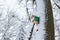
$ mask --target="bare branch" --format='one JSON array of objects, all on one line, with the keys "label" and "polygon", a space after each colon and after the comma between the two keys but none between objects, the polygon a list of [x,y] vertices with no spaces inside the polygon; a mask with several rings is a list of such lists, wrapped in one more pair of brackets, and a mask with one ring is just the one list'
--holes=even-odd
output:
[{"label": "bare branch", "polygon": [[[53,0],[55,5],[60,9],[60,6],[54,1],[56,0]],[[59,1],[60,1],[60,0],[57,0]]]}]

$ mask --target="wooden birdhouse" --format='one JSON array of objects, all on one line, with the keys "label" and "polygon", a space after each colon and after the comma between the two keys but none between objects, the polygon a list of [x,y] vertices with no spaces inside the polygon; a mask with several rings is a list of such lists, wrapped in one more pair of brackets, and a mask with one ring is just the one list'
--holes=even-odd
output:
[{"label": "wooden birdhouse", "polygon": [[32,21],[34,25],[35,24],[38,25],[39,23],[39,17],[34,15],[33,16],[32,14],[31,19],[34,18]]}]

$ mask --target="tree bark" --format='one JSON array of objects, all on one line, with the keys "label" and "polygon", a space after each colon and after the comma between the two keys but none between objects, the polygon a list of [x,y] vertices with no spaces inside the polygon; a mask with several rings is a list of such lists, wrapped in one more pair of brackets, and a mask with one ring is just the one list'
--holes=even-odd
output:
[{"label": "tree bark", "polygon": [[47,35],[45,40],[55,40],[54,35],[54,25],[53,14],[52,10],[51,1],[49,0],[45,0],[46,6],[46,13],[48,18],[46,27],[46,31]]}]

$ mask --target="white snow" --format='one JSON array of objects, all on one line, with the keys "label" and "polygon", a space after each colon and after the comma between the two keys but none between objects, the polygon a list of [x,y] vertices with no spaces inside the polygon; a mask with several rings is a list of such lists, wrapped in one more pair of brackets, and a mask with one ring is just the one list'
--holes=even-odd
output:
[{"label": "white snow", "polygon": [[[55,32],[55,40],[60,40],[60,35],[59,37],[60,33],[60,9],[55,5],[53,0],[51,0],[53,10],[54,20],[54,24],[55,28],[54,26],[55,30],[54,29]],[[55,3],[60,6],[60,1],[59,0],[55,0]]]},{"label": "white snow", "polygon": [[[44,31],[45,27],[45,23],[44,25],[45,21],[45,8],[44,1],[42,0],[36,0],[37,4],[37,10],[33,11],[35,12],[32,14],[40,17],[40,24],[37,26],[35,26],[32,38],[31,40],[44,40],[44,35],[45,37],[44,33],[45,35],[45,29]],[[38,30],[38,31],[35,30],[39,29]],[[41,6],[41,4],[42,4],[42,5]]]},{"label": "white snow", "polygon": [[[11,18],[10,21],[8,19],[10,27],[8,27],[9,28],[8,31],[6,32],[6,37],[10,37],[10,36],[15,34],[16,35],[15,38],[13,37],[10,38],[11,40],[15,40],[17,37],[21,37],[18,35],[19,34],[19,27],[20,25],[23,25],[24,30],[26,32],[26,34],[24,34],[26,37],[24,40],[28,40],[31,30],[33,23],[28,20],[27,11],[26,11],[26,1],[24,0],[20,3],[20,5],[18,5],[17,0],[6,0],[4,5],[7,7],[7,10],[8,10],[8,15],[10,16],[8,18]],[[45,23],[45,5],[44,5],[44,0],[36,0],[37,3],[37,6],[35,6],[36,7],[36,9],[33,8],[34,7],[34,5],[32,5],[32,1],[31,0],[27,3],[27,7],[29,12],[31,12],[31,14],[35,15],[40,17],[40,22],[38,26],[35,25],[34,27],[34,31],[33,31],[32,39],[31,40],[44,40],[44,37],[45,37],[45,30],[44,29],[45,29],[45,24],[44,24]],[[17,16],[15,18],[11,17],[12,15],[11,13],[9,13],[10,11],[13,11],[15,16]],[[19,21],[21,19],[23,22]],[[2,16],[5,17],[5,15]],[[37,29],[39,30],[37,31]],[[18,20],[18,19],[20,19]],[[10,34],[12,34],[10,35]],[[3,2],[4,3],[4,2]],[[9,10],[8,9],[9,9]],[[4,11],[5,12],[5,11]],[[24,23],[25,22],[25,23]],[[8,34],[8,35],[7,35]]]}]

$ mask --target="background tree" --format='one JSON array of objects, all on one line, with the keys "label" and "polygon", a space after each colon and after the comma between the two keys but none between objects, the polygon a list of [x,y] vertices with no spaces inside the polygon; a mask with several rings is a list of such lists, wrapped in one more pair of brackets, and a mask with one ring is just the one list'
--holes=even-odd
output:
[{"label": "background tree", "polygon": [[46,12],[48,20],[47,19],[46,31],[47,35],[45,40],[54,40],[54,26],[53,15],[52,9],[51,2],[50,0],[45,0],[46,6]]}]

